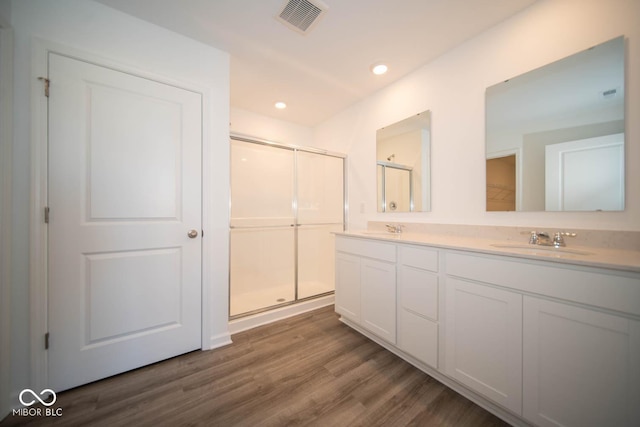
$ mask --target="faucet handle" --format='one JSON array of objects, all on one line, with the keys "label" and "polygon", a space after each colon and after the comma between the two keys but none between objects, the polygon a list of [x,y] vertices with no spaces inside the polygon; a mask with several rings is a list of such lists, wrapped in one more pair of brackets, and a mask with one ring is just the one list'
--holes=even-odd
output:
[{"label": "faucet handle", "polygon": [[567,246],[565,242],[564,237],[576,237],[577,235],[576,233],[572,232],[566,232],[562,231],[564,232],[556,232],[554,236],[553,243],[555,247],[560,247]]},{"label": "faucet handle", "polygon": [[556,233],[561,235],[560,236],[572,237],[576,237],[577,235],[577,233],[573,232],[566,232],[562,231],[564,232],[560,232]]},{"label": "faucet handle", "polygon": [[402,232],[402,228],[405,226],[401,224],[385,224],[387,228],[388,232],[394,233],[398,234]]},{"label": "faucet handle", "polygon": [[529,240],[529,244],[533,244],[534,245],[538,244],[539,239],[538,234],[538,232],[534,230],[526,232],[524,231],[520,233],[523,234],[527,234],[530,236]]}]

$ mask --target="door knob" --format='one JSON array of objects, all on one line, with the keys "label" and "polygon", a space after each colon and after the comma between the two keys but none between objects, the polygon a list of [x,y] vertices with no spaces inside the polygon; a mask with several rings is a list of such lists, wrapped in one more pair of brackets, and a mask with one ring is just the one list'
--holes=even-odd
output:
[{"label": "door knob", "polygon": [[194,229],[190,230],[189,229],[188,236],[190,238],[196,238],[198,235],[198,231]]}]

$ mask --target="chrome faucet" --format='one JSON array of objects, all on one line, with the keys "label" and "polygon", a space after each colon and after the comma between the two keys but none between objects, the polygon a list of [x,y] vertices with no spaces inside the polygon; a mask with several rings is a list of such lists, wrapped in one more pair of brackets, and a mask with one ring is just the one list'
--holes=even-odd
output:
[{"label": "chrome faucet", "polygon": [[567,246],[565,242],[564,237],[576,237],[577,234],[572,232],[556,232],[553,239],[553,246],[557,248],[558,247],[562,247]]},{"label": "chrome faucet", "polygon": [[402,233],[402,229],[404,226],[405,225],[397,224],[386,224],[386,227],[388,232],[398,234]]},{"label": "chrome faucet", "polygon": [[531,231],[530,234],[529,244],[535,245],[548,246],[553,246],[557,248],[566,246],[565,242],[564,237],[574,237],[578,234],[571,232],[556,232],[553,238],[546,232]]},{"label": "chrome faucet", "polygon": [[551,245],[548,232],[543,232],[531,231],[530,234],[529,244],[536,245],[551,246]]}]

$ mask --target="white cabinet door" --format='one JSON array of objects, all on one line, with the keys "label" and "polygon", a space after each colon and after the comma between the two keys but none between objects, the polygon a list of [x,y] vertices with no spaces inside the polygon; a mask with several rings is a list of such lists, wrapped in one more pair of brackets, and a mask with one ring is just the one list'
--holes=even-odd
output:
[{"label": "white cabinet door", "polygon": [[360,322],[361,302],[361,258],[357,256],[338,252],[336,254],[335,307],[335,311],[346,318],[359,323]]},{"label": "white cabinet door", "polygon": [[396,269],[395,264],[364,258],[362,260],[361,280],[362,326],[368,329],[380,337],[394,344],[396,340]]},{"label": "white cabinet door", "polygon": [[446,373],[473,390],[518,414],[521,414],[522,396],[522,296],[516,293],[448,277],[446,284]]},{"label": "white cabinet door", "polygon": [[417,268],[402,265],[399,272],[398,287],[398,346],[404,351],[436,369],[438,365],[438,278],[437,274]]},{"label": "white cabinet door", "polygon": [[587,309],[530,297],[524,297],[524,360],[523,416],[539,426],[640,426],[640,322]]}]

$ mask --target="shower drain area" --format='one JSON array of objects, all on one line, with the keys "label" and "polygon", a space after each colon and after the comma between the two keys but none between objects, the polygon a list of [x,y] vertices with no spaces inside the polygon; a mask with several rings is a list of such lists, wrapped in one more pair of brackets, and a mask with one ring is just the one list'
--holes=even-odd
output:
[{"label": "shower drain area", "polygon": [[[289,303],[295,303],[296,299],[296,295],[295,288],[290,285],[271,286],[260,288],[257,284],[261,283],[257,281],[253,281],[253,287],[245,290],[244,292],[234,292],[233,286],[230,290],[230,308],[229,313],[230,317],[249,315],[257,311],[279,307]],[[333,290],[333,283],[316,282],[308,281],[299,283],[298,298],[306,299],[325,294]]]},{"label": "shower drain area", "polygon": [[259,282],[254,282],[252,289],[245,289],[245,292],[234,292],[233,288],[231,289],[230,302],[230,316],[241,315],[245,313],[251,313],[257,310],[262,310],[269,307],[282,305],[295,300],[295,290],[293,286],[289,285],[279,285],[261,287],[255,283],[261,284]]}]

